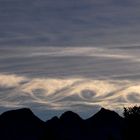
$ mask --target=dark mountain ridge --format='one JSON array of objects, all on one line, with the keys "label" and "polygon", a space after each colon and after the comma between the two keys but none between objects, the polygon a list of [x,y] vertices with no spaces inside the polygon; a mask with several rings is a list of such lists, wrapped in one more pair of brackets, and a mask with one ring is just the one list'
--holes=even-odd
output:
[{"label": "dark mountain ridge", "polygon": [[59,118],[55,116],[51,119],[45,122],[44,122],[34,115],[32,111],[31,110],[27,108],[22,108],[24,109],[20,109],[8,111],[0,115],[0,140],[53,140],[79,140],[77,139],[84,140],[123,140],[123,132],[125,127],[124,118],[120,116],[115,112],[104,108],[101,108],[101,110],[91,117],[85,120],[83,119],[77,114],[71,111],[68,111],[62,114]]},{"label": "dark mountain ridge", "polygon": [[37,140],[41,138],[41,136],[43,136],[45,128],[45,126],[44,122],[34,115],[32,111],[31,110],[27,108],[23,108],[23,109],[14,110],[10,111],[8,111],[0,115],[0,139],[7,140],[18,140],[16,139],[25,140]]}]

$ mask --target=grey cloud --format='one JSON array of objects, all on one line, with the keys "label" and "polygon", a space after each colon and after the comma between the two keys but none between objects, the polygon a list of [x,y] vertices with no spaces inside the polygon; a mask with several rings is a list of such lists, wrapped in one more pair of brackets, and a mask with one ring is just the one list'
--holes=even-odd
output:
[{"label": "grey cloud", "polygon": [[138,42],[139,44],[139,40],[138,36],[140,32],[139,29],[139,11],[140,3],[136,0],[132,1],[128,0],[119,1],[111,0],[100,1],[94,0],[78,0],[74,1],[62,0],[41,0],[43,1],[35,0],[36,1],[30,0],[19,0],[8,0],[6,1],[0,1],[0,20],[1,18],[0,28],[1,32],[0,37],[0,42],[1,46],[51,46],[57,46],[61,45],[66,46],[75,45],[79,46],[92,45],[117,44],[122,44]]},{"label": "grey cloud", "polygon": [[132,49],[113,49],[107,48],[101,49],[97,47],[82,48],[78,47],[72,48],[59,47],[59,49],[56,47],[29,47],[31,48],[25,47],[20,48],[18,47],[10,48],[9,46],[4,48],[0,48],[0,73],[15,74],[25,75],[31,77],[59,77],[63,78],[70,77],[87,77],[97,79],[103,79],[108,78],[117,79],[139,79],[140,62],[139,55],[140,50]]},{"label": "grey cloud", "polygon": [[131,94],[127,96],[128,101],[132,103],[136,103],[135,104],[139,103],[140,95],[139,93],[134,93],[136,92],[132,93]]}]

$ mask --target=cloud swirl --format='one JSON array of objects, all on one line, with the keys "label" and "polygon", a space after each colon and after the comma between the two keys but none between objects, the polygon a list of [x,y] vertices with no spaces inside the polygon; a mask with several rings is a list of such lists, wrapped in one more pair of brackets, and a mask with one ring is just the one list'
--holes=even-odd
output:
[{"label": "cloud swirl", "polygon": [[98,80],[83,78],[70,78],[64,79],[42,78],[28,78],[23,76],[13,75],[7,75],[1,74],[0,77],[0,106],[3,107],[8,107],[31,106],[31,108],[34,103],[36,104],[40,107],[42,104],[42,107],[48,108],[53,110],[72,109],[80,104],[84,106],[94,106],[98,105],[100,106],[104,106],[108,108],[115,108],[115,109],[132,104],[139,104],[140,98],[140,83],[126,80],[122,81],[116,80]]}]

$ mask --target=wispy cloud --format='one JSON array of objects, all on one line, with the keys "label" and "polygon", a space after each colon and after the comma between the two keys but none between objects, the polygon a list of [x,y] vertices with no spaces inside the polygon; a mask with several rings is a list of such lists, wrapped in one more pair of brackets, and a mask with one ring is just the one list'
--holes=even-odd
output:
[{"label": "wispy cloud", "polygon": [[[0,86],[0,107],[19,107],[28,106],[34,108],[35,103],[37,108],[42,108],[42,110],[50,109],[52,110],[58,110],[69,109],[73,110],[79,106],[79,111],[83,107],[89,106],[91,107],[98,106],[102,106],[113,109],[118,109],[123,107],[123,106],[139,104],[140,98],[139,100],[140,95],[139,90],[140,92],[140,82],[137,82],[125,80],[97,80],[85,78],[69,78],[63,79],[43,78],[28,78],[23,76],[13,75],[6,75],[0,74],[0,82],[2,83]],[[22,81],[26,80],[26,82]]]},{"label": "wispy cloud", "polygon": [[51,77],[55,78],[70,77],[92,77],[95,79],[99,79],[111,77],[114,78],[134,79],[132,78],[138,79],[140,74],[139,75],[140,67],[140,59],[139,57],[140,49],[136,48],[132,49],[122,48],[116,47],[116,49],[109,47],[105,46],[104,48],[92,47],[83,47],[38,47],[10,47],[0,48],[0,73],[10,74],[14,74],[25,75],[31,77]]},{"label": "wispy cloud", "polygon": [[0,87],[10,88],[13,87],[17,87],[23,82],[27,79],[28,78],[26,78],[22,76],[18,76],[13,74],[14,75],[8,75],[0,74]]},{"label": "wispy cloud", "polygon": [[1,32],[0,35],[0,45],[3,46],[44,46],[83,46],[88,45],[95,46],[93,45],[101,46],[105,44],[108,45],[117,45],[126,44],[139,43],[140,27],[139,23],[140,3],[138,0],[133,0],[133,2],[129,0],[118,1],[114,0],[101,0],[99,3],[98,0],[70,0],[61,0],[57,1],[53,0],[29,0],[20,0],[20,2],[17,0],[0,0],[0,20],[1,18],[0,27]]}]

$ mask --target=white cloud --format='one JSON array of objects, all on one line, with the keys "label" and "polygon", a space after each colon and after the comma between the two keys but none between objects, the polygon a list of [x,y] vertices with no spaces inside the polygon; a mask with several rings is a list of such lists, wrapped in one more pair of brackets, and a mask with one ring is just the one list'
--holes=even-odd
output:
[{"label": "white cloud", "polygon": [[[44,109],[46,108],[58,110],[65,109],[73,109],[75,105],[76,106],[80,105],[87,106],[87,105],[92,106],[98,106],[96,105],[102,106],[113,109],[120,108],[121,108],[128,105],[135,104],[134,99],[135,101],[135,95],[136,96],[140,95],[140,82],[129,81],[123,80],[122,81],[116,80],[99,80],[84,78],[67,78],[63,79],[45,78],[28,78],[23,76],[13,75],[8,75],[0,74],[1,88],[5,89],[0,92],[0,106],[3,107],[14,107],[27,106],[31,107],[36,104],[38,107],[42,106],[42,109],[45,105],[46,106]],[[13,87],[7,91],[6,89],[10,87]],[[25,80],[27,81],[25,82],[21,82]],[[136,103],[139,104],[138,102]]]},{"label": "white cloud", "polygon": [[11,75],[9,74],[10,75],[0,74],[0,87],[6,87],[4,88],[13,87],[17,87],[21,84],[20,83],[25,81],[26,80],[28,79],[22,76],[19,76],[12,74]]}]

